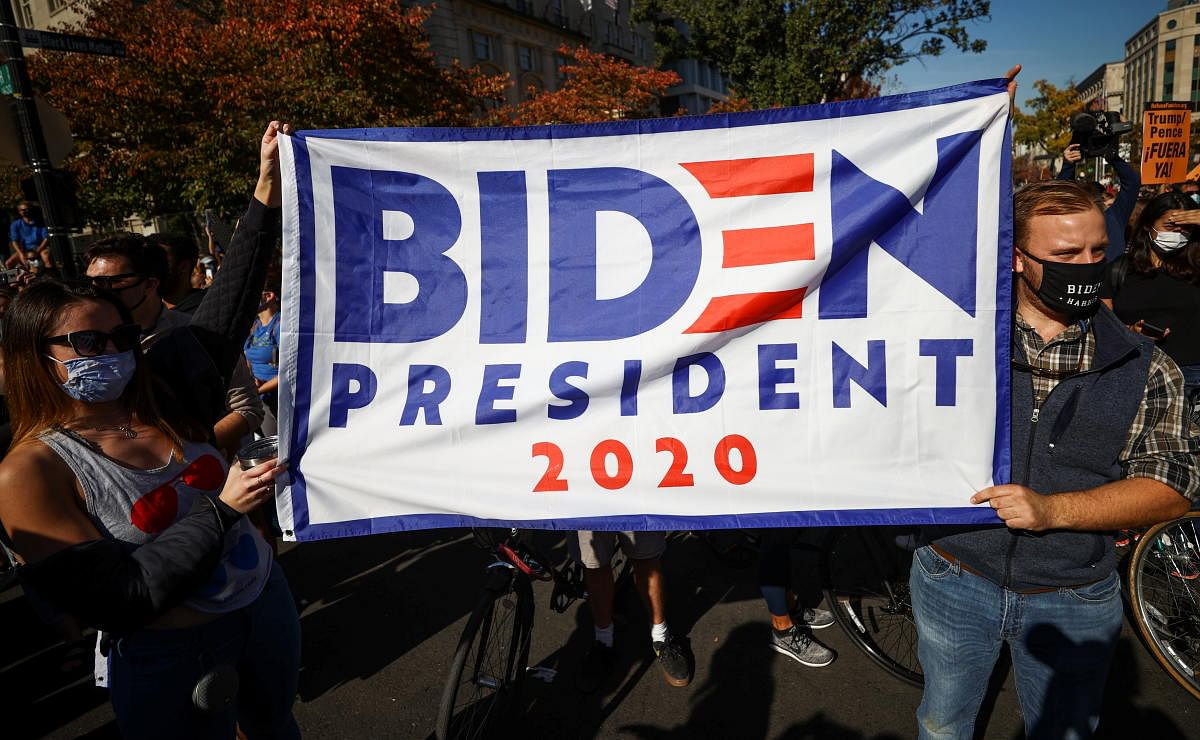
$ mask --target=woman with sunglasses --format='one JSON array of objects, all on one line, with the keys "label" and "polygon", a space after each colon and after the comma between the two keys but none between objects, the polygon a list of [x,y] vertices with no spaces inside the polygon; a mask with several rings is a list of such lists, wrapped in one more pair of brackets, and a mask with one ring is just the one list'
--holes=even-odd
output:
[{"label": "woman with sunglasses", "polygon": [[[13,419],[13,447],[0,464],[0,533],[20,559],[22,582],[52,605],[105,632],[111,700],[124,738],[233,738],[236,726],[248,737],[299,737],[291,709],[298,684],[299,622],[288,587],[265,542],[243,515],[269,499],[283,467],[272,460],[246,471],[227,465],[210,443],[212,428],[179,404],[168,403],[170,418],[160,414],[151,380],[162,381],[140,355],[137,326],[121,302],[112,295],[49,281],[33,285],[19,296],[5,320],[0,348],[5,359],[6,392]],[[239,297],[259,292],[270,241],[264,235],[240,253],[245,267],[231,271],[221,306],[215,305],[203,327],[210,333],[245,332],[256,305]],[[264,138],[259,184],[250,210],[278,209],[277,164],[271,161],[279,125],[273,122]],[[230,370],[230,358],[212,355],[222,374]]]},{"label": "woman with sunglasses", "polygon": [[1147,203],[1139,215],[1132,230],[1127,254],[1111,264],[1101,296],[1122,320],[1135,331],[1155,338],[1162,350],[1176,362],[1184,374],[1187,394],[1194,404],[1200,404],[1200,207],[1186,194],[1171,192],[1158,195]]}]

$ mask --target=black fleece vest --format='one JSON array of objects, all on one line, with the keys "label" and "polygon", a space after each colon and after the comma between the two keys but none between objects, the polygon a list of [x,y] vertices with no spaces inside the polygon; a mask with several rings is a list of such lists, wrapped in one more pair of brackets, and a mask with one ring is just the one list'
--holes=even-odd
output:
[{"label": "black fleece vest", "polygon": [[[1044,494],[1084,490],[1123,478],[1119,457],[1142,400],[1148,377],[1153,342],[1130,331],[1103,305],[1090,321],[1096,350],[1091,370],[1060,381],[1046,398],[1034,422],[1032,381],[1029,372],[1014,369],[1012,377],[1012,481]],[[992,581],[1013,590],[1077,585],[1105,578],[1115,569],[1117,559],[1111,532],[1057,531],[1037,533],[1015,532],[1004,526],[967,532],[937,539],[936,544]],[[1021,350],[1014,347],[1014,356],[1021,358]]]}]

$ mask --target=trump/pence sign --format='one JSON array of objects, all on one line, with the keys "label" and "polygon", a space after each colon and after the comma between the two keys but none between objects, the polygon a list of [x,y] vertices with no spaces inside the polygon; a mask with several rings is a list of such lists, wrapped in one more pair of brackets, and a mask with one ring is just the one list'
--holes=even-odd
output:
[{"label": "trump/pence sign", "polygon": [[872,100],[724,115],[525,128],[332,130],[304,132],[284,141],[284,305],[282,333],[281,456],[290,460],[291,480],[278,499],[285,536],[302,540],[452,525],[614,530],[688,529],[827,524],[995,521],[991,510],[969,505],[972,492],[1007,479],[1011,260],[1008,100],[1003,79]]}]

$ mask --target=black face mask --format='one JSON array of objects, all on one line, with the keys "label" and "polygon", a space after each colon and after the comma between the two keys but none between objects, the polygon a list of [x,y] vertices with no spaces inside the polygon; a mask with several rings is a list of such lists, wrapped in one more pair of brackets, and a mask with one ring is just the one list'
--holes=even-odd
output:
[{"label": "black face mask", "polygon": [[[1088,263],[1068,263],[1043,260],[1030,255],[1026,250],[1018,248],[1026,257],[1043,266],[1041,286],[1035,292],[1038,298],[1048,307],[1071,317],[1081,317],[1091,314],[1096,308],[1099,298],[1099,291],[1106,269],[1106,262]],[[1032,290],[1033,286],[1022,271],[1021,277]]]}]

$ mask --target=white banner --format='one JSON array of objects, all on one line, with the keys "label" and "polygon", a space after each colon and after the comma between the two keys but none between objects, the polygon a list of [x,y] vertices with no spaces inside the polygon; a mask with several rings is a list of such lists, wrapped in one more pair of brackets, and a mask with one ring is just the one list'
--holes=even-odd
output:
[{"label": "white banner", "polygon": [[822,524],[991,521],[992,511],[968,506],[972,492],[1007,479],[1011,208],[1007,95],[1002,80],[887,98],[719,116],[503,129],[384,129],[304,132],[284,142],[284,301],[281,362],[281,454],[291,462],[292,478],[278,505],[286,535],[300,540],[419,528],[480,525],[576,529],[683,529]]}]

